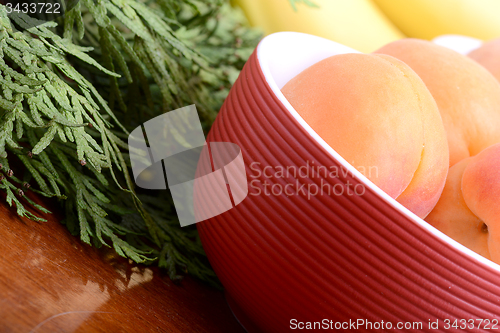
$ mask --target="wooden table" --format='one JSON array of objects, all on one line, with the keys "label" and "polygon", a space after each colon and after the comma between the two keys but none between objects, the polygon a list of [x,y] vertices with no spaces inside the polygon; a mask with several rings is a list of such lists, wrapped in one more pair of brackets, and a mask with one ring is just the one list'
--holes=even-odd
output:
[{"label": "wooden table", "polygon": [[55,218],[44,224],[18,218],[14,211],[7,208],[1,203],[0,212],[0,333],[13,333],[104,332],[109,333],[142,332],[221,332],[240,333],[245,332],[233,317],[222,292],[211,288],[194,279],[188,277],[178,285],[173,283],[157,269],[131,264],[109,251],[96,250],[84,244],[70,234]]}]

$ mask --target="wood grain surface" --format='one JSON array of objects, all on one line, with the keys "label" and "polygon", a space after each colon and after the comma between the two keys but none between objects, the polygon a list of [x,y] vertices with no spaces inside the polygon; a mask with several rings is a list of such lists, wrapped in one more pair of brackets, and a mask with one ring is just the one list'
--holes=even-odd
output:
[{"label": "wood grain surface", "polygon": [[233,317],[221,291],[209,287],[189,277],[176,285],[158,269],[131,264],[109,250],[97,250],[84,244],[74,237],[54,217],[44,224],[18,218],[12,210],[0,204],[0,333],[35,333],[104,332],[108,333],[145,332],[221,332],[240,333],[245,332]]}]

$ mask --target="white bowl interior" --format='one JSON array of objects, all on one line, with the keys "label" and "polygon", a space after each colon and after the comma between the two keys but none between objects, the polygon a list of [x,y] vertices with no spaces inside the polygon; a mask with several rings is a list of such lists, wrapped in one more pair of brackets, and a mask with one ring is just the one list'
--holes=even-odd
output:
[{"label": "white bowl interior", "polygon": [[459,35],[453,35],[445,35],[439,36],[433,39],[432,42],[439,45],[446,47],[464,55],[468,54],[472,51],[480,47],[483,43],[483,41],[479,39],[471,37]]},{"label": "white bowl interior", "polygon": [[500,273],[500,266],[478,254],[452,239],[423,220],[410,211],[375,185],[341,156],[318,135],[305,121],[291,105],[280,90],[288,81],[310,66],[330,56],[348,53],[362,53],[330,40],[302,33],[292,32],[279,32],[265,37],[260,43],[257,49],[257,56],[262,70],[267,82],[275,94],[291,114],[311,136],[315,140],[353,175],[387,202],[418,225],[445,242]]}]

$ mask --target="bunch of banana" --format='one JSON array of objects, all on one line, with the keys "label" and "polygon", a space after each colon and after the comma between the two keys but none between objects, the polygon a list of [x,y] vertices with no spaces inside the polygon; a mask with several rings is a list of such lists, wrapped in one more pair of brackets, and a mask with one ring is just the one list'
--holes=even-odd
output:
[{"label": "bunch of banana", "polygon": [[251,25],[262,28],[266,34],[282,31],[293,31],[306,33],[330,39],[363,52],[371,52],[388,43],[404,37],[401,33],[371,0],[305,0],[301,1],[293,0],[233,0],[234,4],[240,6],[245,13]]},{"label": "bunch of banana", "polygon": [[388,43],[406,36],[430,40],[438,36],[450,34],[468,36],[483,40],[500,37],[500,0],[232,0],[234,4],[241,7],[252,25],[262,28],[266,34],[282,31],[294,31],[307,33],[330,39],[363,52],[371,52]]},{"label": "bunch of banana", "polygon": [[407,36],[430,40],[440,35],[449,34],[461,35],[478,38],[484,40],[492,39],[500,36],[500,0],[373,0],[391,21]]}]

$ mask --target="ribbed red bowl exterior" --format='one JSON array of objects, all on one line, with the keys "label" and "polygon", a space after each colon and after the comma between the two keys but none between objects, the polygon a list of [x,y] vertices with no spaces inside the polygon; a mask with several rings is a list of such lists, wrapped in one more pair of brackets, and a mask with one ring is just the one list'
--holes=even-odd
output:
[{"label": "ribbed red bowl exterior", "polygon": [[[422,322],[422,331],[453,331],[452,327],[445,329],[445,319],[500,319],[500,276],[499,272],[458,249],[416,223],[368,188],[363,195],[322,195],[309,198],[305,195],[257,195],[259,183],[279,184],[284,187],[290,179],[257,177],[256,166],[294,166],[298,168],[308,164],[341,167],[299,124],[275,95],[267,83],[254,52],[228,96],[209,134],[207,141],[232,142],[241,146],[249,183],[257,179],[249,189],[249,195],[241,204],[223,214],[198,224],[198,228],[204,248],[215,271],[232,299],[251,322],[262,332],[286,332],[290,330],[290,320],[347,322],[362,319],[374,322],[391,322],[394,329],[397,322]],[[359,180],[350,175],[324,178],[317,176],[297,179],[302,183],[331,184],[358,184]],[[429,329],[429,322],[439,321],[439,329]],[[473,329],[465,329],[457,331],[478,331],[478,320]],[[368,328],[360,327],[359,331],[373,331]]]}]

